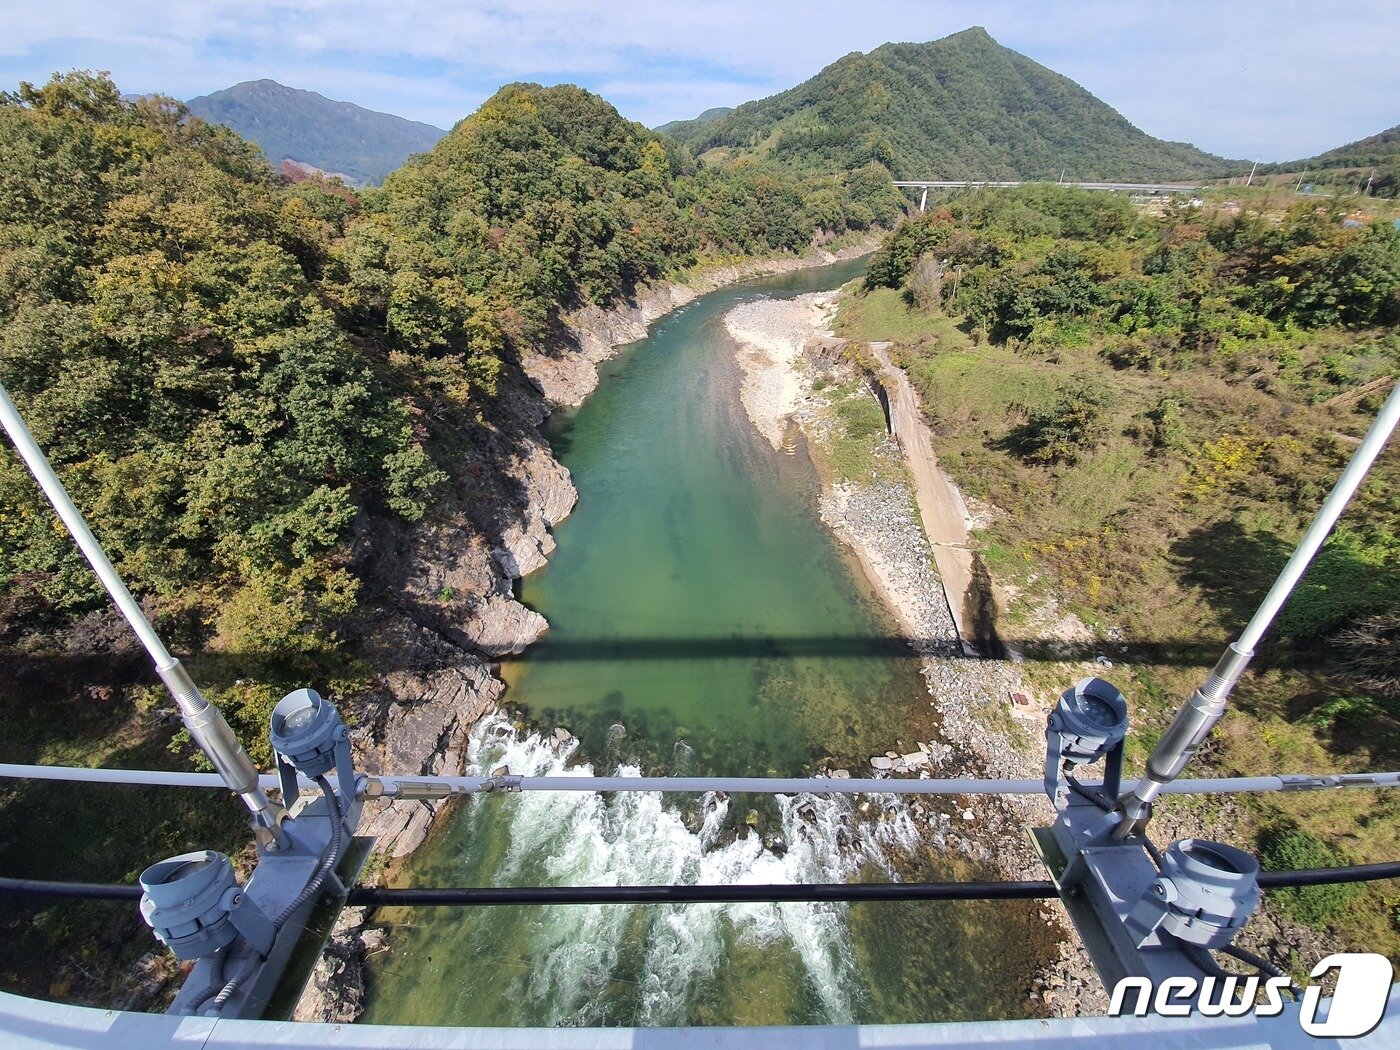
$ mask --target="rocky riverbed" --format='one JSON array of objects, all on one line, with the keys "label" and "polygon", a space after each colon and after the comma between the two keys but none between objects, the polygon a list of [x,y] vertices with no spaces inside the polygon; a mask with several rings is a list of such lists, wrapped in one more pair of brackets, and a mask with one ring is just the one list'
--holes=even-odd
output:
[{"label": "rocky riverbed", "polygon": [[798,366],[810,333],[826,331],[834,317],[836,293],[822,292],[803,295],[788,299],[764,300],[742,304],[729,311],[724,318],[725,328],[738,345],[737,359],[743,373],[741,399],[750,420],[775,449],[782,446],[788,421],[810,394],[805,371]]}]

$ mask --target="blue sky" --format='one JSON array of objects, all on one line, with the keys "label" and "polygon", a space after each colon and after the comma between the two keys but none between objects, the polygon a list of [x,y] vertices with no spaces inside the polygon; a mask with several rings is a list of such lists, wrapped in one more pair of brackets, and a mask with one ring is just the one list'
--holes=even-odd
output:
[{"label": "blue sky", "polygon": [[51,0],[41,3],[0,0],[0,87],[71,68],[109,69],[124,92],[160,92],[185,98],[261,77],[446,127],[469,113],[501,84],[514,80],[577,83],[603,94],[626,115],[650,125],[773,93],[797,83],[849,51],[870,49],[888,40],[930,40],[979,23],[1004,44],[1076,80],[1152,135],[1189,142],[1225,156],[1271,160],[1309,155],[1400,123],[1400,3],[1251,2],[1084,2],[864,0],[717,0],[713,2],[538,0],[444,3],[413,0]]}]

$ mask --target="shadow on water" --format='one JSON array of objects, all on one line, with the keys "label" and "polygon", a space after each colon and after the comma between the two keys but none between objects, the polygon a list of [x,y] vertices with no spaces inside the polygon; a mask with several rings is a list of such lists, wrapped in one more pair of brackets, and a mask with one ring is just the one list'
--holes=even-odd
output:
[{"label": "shadow on water", "polygon": [[[736,658],[772,658],[814,656],[837,660],[909,660],[919,658],[908,638],[900,635],[736,635],[724,637],[612,637],[552,638],[548,637],[520,659],[533,664],[631,660],[720,660]],[[1092,659],[1101,654],[1119,655],[1127,662],[1207,668],[1213,666],[1226,640],[1216,642],[1200,639],[1144,643],[1075,644],[1057,641],[1054,655],[1034,656],[1040,639],[1003,637],[995,632],[995,617],[987,620],[994,645],[992,656],[1003,657],[1006,645],[1031,651],[1026,660],[1056,662]],[[964,656],[959,646],[944,639],[927,643],[939,656],[954,659],[982,659]],[[988,632],[979,629],[979,635],[985,640]]]}]

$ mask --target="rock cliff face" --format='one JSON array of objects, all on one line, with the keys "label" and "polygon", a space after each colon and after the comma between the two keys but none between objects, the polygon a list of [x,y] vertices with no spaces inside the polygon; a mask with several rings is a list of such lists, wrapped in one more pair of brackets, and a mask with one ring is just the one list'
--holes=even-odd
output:
[{"label": "rock cliff face", "polygon": [[[550,530],[569,515],[578,498],[568,471],[556,460],[538,428],[553,406],[580,404],[598,384],[597,367],[621,346],[645,337],[648,325],[666,313],[728,283],[767,274],[793,271],[863,254],[875,247],[873,240],[835,253],[817,249],[805,257],[758,261],[713,269],[685,284],[662,284],[641,290],[633,302],[611,310],[588,308],[573,315],[555,343],[522,356],[521,373],[507,375],[490,418],[460,449],[464,467],[425,520],[412,527],[361,526],[354,555],[365,584],[363,598],[372,611],[360,640],[367,661],[376,671],[375,689],[350,701],[356,717],[353,739],[358,767],[368,773],[458,775],[465,769],[465,743],[471,727],[494,708],[505,686],[492,672],[492,659],[521,652],[548,628],[544,618],[514,599],[514,581],[544,566],[555,545]],[[366,909],[344,910],[295,1009],[295,1020],[352,1022],[364,1008],[364,957],[383,946],[384,932],[365,927]],[[445,802],[377,800],[367,805],[359,833],[376,837],[375,853],[386,860],[402,859],[422,844]]]},{"label": "rock cliff face", "polygon": [[571,406],[580,404],[597,385],[597,365],[614,355],[619,347],[644,337],[651,322],[723,286],[756,277],[791,272],[866,254],[879,244],[875,237],[833,252],[818,247],[806,256],[751,261],[710,269],[684,283],[664,283],[642,289],[631,304],[607,310],[591,306],[570,317],[567,331],[555,341],[526,356],[522,362],[525,371],[552,405]]}]

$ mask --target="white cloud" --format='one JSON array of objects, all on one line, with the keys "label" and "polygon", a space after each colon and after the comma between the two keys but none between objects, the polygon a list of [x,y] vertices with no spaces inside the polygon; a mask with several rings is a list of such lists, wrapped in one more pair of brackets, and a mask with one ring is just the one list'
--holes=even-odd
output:
[{"label": "white cloud", "polygon": [[1282,158],[1315,152],[1396,123],[1400,73],[1388,54],[1400,31],[1400,8],[1278,0],[1266,7],[1235,3],[1054,2],[945,0],[935,3],[882,0],[660,2],[563,0],[445,3],[422,0],[206,0],[172,8],[167,0],[56,0],[6,12],[0,44],[0,75],[9,84],[75,66],[110,69],[125,91],[161,90],[184,98],[261,76],[447,127],[508,80],[572,81],[602,91],[629,116],[653,124],[770,93],[798,82],[850,50],[867,50],[887,40],[928,40],[980,23],[1002,42],[1080,82],[1151,134],[1190,141],[1225,155]]}]

